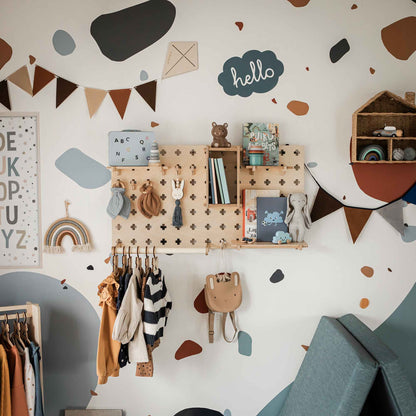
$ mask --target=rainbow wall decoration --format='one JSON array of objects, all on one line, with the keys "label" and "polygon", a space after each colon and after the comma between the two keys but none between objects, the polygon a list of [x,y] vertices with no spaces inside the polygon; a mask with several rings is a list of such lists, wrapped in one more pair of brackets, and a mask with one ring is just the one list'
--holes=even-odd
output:
[{"label": "rainbow wall decoration", "polygon": [[44,243],[44,252],[58,254],[65,252],[61,244],[64,237],[69,236],[72,240],[74,245],[72,251],[91,251],[92,246],[89,234],[85,226],[81,222],[70,217],[64,217],[52,223],[45,234]]}]

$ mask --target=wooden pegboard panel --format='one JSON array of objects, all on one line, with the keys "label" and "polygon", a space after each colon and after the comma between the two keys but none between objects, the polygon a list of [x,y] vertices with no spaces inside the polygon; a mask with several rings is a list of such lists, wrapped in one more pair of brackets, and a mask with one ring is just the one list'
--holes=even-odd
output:
[{"label": "wooden pegboard panel", "polygon": [[[215,206],[208,203],[208,146],[174,146],[160,146],[160,162],[168,168],[163,176],[161,167],[125,167],[112,170],[112,183],[119,178],[127,187],[126,193],[130,198],[132,205],[131,214],[127,220],[117,217],[112,223],[113,244],[119,242],[127,246],[152,246],[175,249],[188,248],[204,248],[207,243],[217,244],[223,238],[228,242],[242,238],[242,210],[240,205],[236,204]],[[291,192],[304,192],[304,155],[302,146],[281,146],[281,163],[292,168],[284,171],[271,167],[259,167],[252,176],[244,166],[238,167],[240,175],[240,193],[243,188],[264,189],[279,189],[285,195]],[[140,194],[139,187],[148,179],[152,181],[155,191],[161,197],[162,205],[160,216],[146,219],[137,209],[137,201]],[[185,180],[184,195],[181,201],[183,225],[179,230],[172,226],[172,216],[175,205],[171,193],[172,189],[171,180],[177,177],[175,167],[176,163],[182,167],[179,177]],[[230,163],[228,168],[232,169],[231,180],[236,181],[235,165]],[[136,190],[132,190],[131,179],[135,179],[137,183]],[[192,175],[191,164],[197,167]]]}]

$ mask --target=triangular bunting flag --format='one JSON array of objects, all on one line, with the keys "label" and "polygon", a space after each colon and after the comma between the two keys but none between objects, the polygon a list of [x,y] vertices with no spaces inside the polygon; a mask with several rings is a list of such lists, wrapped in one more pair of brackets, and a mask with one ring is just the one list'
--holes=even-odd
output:
[{"label": "triangular bunting flag", "polygon": [[129,99],[131,93],[131,89],[119,89],[117,90],[113,90],[109,91],[109,93],[122,119],[123,119]]},{"label": "triangular bunting flag", "polygon": [[354,244],[368,220],[372,213],[371,209],[354,208],[348,207],[344,207],[345,214],[353,242]]},{"label": "triangular bunting flag", "polygon": [[311,217],[312,223],[322,218],[343,207],[343,204],[329,194],[320,187],[316,196],[314,204],[311,213]]},{"label": "triangular bunting flag", "polygon": [[416,184],[414,184],[406,193],[402,198],[405,201],[416,205]]},{"label": "triangular bunting flag", "polygon": [[10,98],[9,97],[8,85],[7,80],[4,80],[0,82],[0,103],[8,109],[11,110]]},{"label": "triangular bunting flag", "polygon": [[37,94],[40,91],[49,83],[55,78],[55,74],[52,73],[41,67],[37,65],[36,64],[34,75],[33,92],[33,96]]},{"label": "triangular bunting flag", "polygon": [[8,77],[7,79],[22,89],[29,94],[32,95],[32,87],[27,66],[25,66],[27,65],[23,66]]},{"label": "triangular bunting flag", "polygon": [[97,112],[107,93],[107,91],[98,89],[90,88],[85,88],[85,94],[89,112],[90,118]]},{"label": "triangular bunting flag", "polygon": [[78,86],[75,84],[65,79],[59,77],[57,78],[56,91],[56,108],[57,108],[76,90]]},{"label": "triangular bunting flag", "polygon": [[379,214],[392,226],[402,235],[404,235],[403,207],[403,203],[401,199],[392,203],[380,208],[376,212]]},{"label": "triangular bunting flag", "polygon": [[136,90],[139,94],[153,110],[154,111],[155,111],[156,105],[156,95],[157,81],[155,80],[144,84],[136,86],[135,88]]}]

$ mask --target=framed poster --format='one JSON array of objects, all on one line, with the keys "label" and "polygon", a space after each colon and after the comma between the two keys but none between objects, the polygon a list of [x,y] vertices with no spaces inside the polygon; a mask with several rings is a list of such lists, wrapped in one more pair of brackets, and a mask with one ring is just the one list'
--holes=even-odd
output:
[{"label": "framed poster", "polygon": [[39,150],[39,115],[35,113],[0,113],[0,268],[16,268],[41,267],[42,252],[41,243],[40,213],[39,209],[40,205]]}]

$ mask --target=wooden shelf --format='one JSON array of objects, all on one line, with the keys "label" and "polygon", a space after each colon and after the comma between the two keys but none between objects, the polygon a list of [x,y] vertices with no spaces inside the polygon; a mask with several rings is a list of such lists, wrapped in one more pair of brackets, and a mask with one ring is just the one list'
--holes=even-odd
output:
[{"label": "wooden shelf", "polygon": [[402,113],[384,112],[385,113],[379,112],[374,112],[372,113],[358,113],[359,116],[375,116],[373,115],[382,116],[416,116],[416,112],[412,113]]},{"label": "wooden shelf", "polygon": [[241,151],[242,147],[240,146],[233,146],[226,148],[222,148],[208,147],[208,151],[211,152],[213,151],[218,152],[235,152],[239,150]]},{"label": "wooden shelf", "polygon": [[225,208],[223,207],[236,208],[241,208],[241,204],[232,203],[234,204],[229,203],[231,204],[208,204],[208,207],[213,208],[218,207]]},{"label": "wooden shelf", "polygon": [[249,244],[239,240],[231,240],[231,248],[235,248],[240,249],[240,248],[255,249],[264,249],[268,248],[279,249],[294,249],[301,250],[308,247],[308,244],[305,242],[295,243],[279,244],[275,244],[271,242],[256,242]]},{"label": "wooden shelf", "polygon": [[258,165],[260,166],[254,165],[249,165],[244,167],[250,171],[250,175],[254,175],[255,171],[259,169],[262,169],[268,171],[269,169],[276,170],[280,171],[281,174],[285,174],[288,169],[294,169],[294,167],[292,166],[277,165],[273,166],[265,165]]},{"label": "wooden shelf", "polygon": [[374,136],[357,136],[357,139],[361,139],[378,140],[387,140],[391,139],[398,140],[405,140],[407,139],[412,140],[416,140],[416,137],[409,137],[405,136],[401,137],[392,137]]}]

